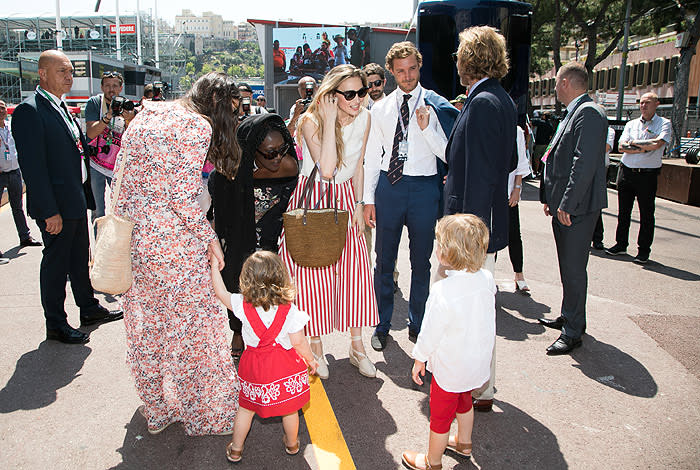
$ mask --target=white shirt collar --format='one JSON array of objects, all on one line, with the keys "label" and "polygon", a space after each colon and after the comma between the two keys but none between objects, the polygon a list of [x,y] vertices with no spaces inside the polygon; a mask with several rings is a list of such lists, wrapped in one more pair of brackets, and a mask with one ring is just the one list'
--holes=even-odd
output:
[{"label": "white shirt collar", "polygon": [[400,106],[403,102],[403,98],[406,93],[411,95],[409,102],[414,102],[417,98],[422,92],[422,88],[419,82],[416,87],[411,91],[407,93],[397,87],[396,91],[397,101]]},{"label": "white shirt collar", "polygon": [[582,93],[582,94],[578,96],[570,102],[568,106],[567,107],[567,113],[571,113],[577,104],[580,99],[585,95],[587,95],[587,93]]},{"label": "white shirt collar", "polygon": [[480,84],[489,79],[488,75],[487,77],[483,77],[483,78],[479,80],[471,86],[470,86],[467,96],[468,98],[472,93]]},{"label": "white shirt collar", "polygon": [[647,123],[647,122],[651,123],[655,120],[658,115],[656,114],[654,114],[651,119],[648,120],[644,120],[642,116],[640,116],[639,121],[642,123]]},{"label": "white shirt collar", "polygon": [[[50,92],[42,87],[41,89],[49,95],[59,107],[62,102],[62,98],[55,95]],[[37,91],[39,88],[39,86],[37,86]]]}]

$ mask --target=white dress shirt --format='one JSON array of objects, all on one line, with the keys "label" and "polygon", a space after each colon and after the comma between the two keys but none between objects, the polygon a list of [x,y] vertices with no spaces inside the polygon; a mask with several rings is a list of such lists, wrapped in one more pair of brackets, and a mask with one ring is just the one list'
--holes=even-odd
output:
[{"label": "white dress shirt", "polygon": [[630,121],[626,124],[620,138],[620,142],[661,138],[667,143],[655,150],[637,154],[623,153],[621,160],[622,163],[629,168],[660,168],[662,165],[662,157],[665,149],[671,139],[671,124],[669,120],[655,114],[650,121],[643,122],[641,117]]},{"label": "white dress shirt", "polygon": [[606,146],[605,159],[605,163],[606,169],[609,165],[610,161],[609,156],[610,152],[614,148],[615,140],[615,132],[613,128],[609,127],[606,141],[606,145],[610,145],[610,151],[608,151]]},{"label": "white dress shirt", "polygon": [[[392,154],[394,137],[399,117],[399,110],[403,100],[404,92],[398,88],[394,92],[374,104],[371,111],[371,127],[365,155],[365,174],[363,198],[366,204],[375,204],[375,191],[379,177],[380,171],[388,171],[389,164]],[[403,175],[410,176],[431,176],[437,173],[436,157],[445,162],[445,151],[447,140],[434,110],[428,105],[430,116],[428,126],[422,131],[418,125],[414,110],[425,105],[424,101],[425,95],[420,84],[410,93],[411,97],[408,102],[409,111],[408,140],[408,156],[403,168]],[[422,103],[416,103],[420,96]]]},{"label": "white dress shirt", "polygon": [[[293,347],[288,334],[298,332],[302,330],[310,319],[308,314],[298,309],[296,305],[292,304],[282,328],[275,341],[287,351]],[[245,315],[243,305],[243,296],[234,292],[231,296],[232,310],[235,316],[241,320],[242,324],[241,334],[246,346],[257,347],[260,341],[253,328]],[[263,324],[268,328],[272,325],[279,306],[271,306],[267,311],[260,307],[255,308]]]},{"label": "white dress shirt", "polygon": [[446,270],[447,277],[433,284],[426,305],[420,333],[412,352],[412,357],[419,361],[427,362],[427,367],[443,390],[458,393],[475,389],[483,385],[490,378],[490,364],[495,338],[495,301],[496,285],[492,274],[485,268],[473,273],[462,271]]},{"label": "white dress shirt", "polygon": [[529,161],[527,157],[525,138],[524,132],[520,126],[517,126],[516,143],[517,145],[518,161],[516,169],[509,173],[508,186],[508,190],[507,194],[510,196],[514,188],[515,178],[517,176],[524,176],[530,174],[531,172]]}]

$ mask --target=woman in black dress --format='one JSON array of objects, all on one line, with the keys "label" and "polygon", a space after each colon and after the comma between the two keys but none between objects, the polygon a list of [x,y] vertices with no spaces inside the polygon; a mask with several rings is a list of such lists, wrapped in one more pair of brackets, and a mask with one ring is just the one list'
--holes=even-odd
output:
[{"label": "woman in black dress", "polygon": [[[223,249],[225,264],[221,274],[229,292],[239,292],[239,278],[243,261],[257,249],[277,252],[279,235],[282,229],[282,216],[297,182],[298,164],[293,140],[282,118],[276,114],[261,114],[248,117],[240,125],[237,132],[237,138],[242,151],[242,159],[237,176],[232,180],[214,172],[210,178],[209,190],[211,194],[215,228]],[[229,311],[229,324],[234,333],[232,344],[232,354],[237,358],[243,350],[240,321]]]}]

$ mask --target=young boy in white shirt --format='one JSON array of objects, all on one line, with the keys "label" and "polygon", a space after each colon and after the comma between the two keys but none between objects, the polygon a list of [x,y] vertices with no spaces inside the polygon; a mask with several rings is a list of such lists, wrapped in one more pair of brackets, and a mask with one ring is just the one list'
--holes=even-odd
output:
[{"label": "young boy in white shirt", "polygon": [[[426,366],[433,374],[430,392],[430,435],[427,455],[406,450],[402,456],[403,463],[411,469],[442,469],[441,458],[446,448],[462,456],[471,457],[473,414],[471,391],[480,387],[489,379],[491,357],[495,339],[495,301],[496,285],[491,273],[482,267],[485,260],[489,239],[488,229],[479,217],[469,214],[456,214],[441,218],[436,227],[437,257],[447,277],[431,287],[421,328],[412,356],[415,360],[412,370],[412,376],[415,383],[422,386]],[[449,436],[450,426],[457,417],[457,435]]]}]

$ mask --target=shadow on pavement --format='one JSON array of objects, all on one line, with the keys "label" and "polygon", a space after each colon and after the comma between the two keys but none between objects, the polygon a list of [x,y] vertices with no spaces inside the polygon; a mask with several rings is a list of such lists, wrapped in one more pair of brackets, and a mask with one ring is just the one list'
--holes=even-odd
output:
[{"label": "shadow on pavement", "polygon": [[459,463],[452,468],[456,470],[462,470],[478,468],[485,469],[542,469],[555,470],[568,468],[555,435],[539,421],[510,404],[495,400],[493,405],[503,412],[475,413],[473,436],[473,455],[471,460],[450,453]]},{"label": "shadow on pavement", "polygon": [[[125,427],[126,431],[122,447],[116,450],[122,455],[122,463],[112,468],[114,470],[185,469],[189,470],[202,469],[212,470],[221,469],[231,469],[233,464],[227,462],[225,450],[232,436],[187,436],[182,426],[176,423],[157,435],[149,435],[144,419],[137,410]],[[304,452],[309,443],[309,437],[304,424],[304,420],[300,418],[300,430],[301,452],[295,456],[289,456],[285,453],[281,438],[283,432],[280,418],[261,420],[256,417],[246,442],[242,463],[235,465],[238,470],[250,469],[283,468],[291,470],[307,470],[311,468],[304,457]]]},{"label": "shadow on pavement", "polygon": [[542,318],[552,311],[550,306],[536,301],[532,297],[517,293],[505,291],[499,291],[496,296],[496,335],[512,341],[523,341],[534,335],[540,335],[545,331],[545,327],[538,324],[527,321],[517,315],[505,310],[515,311],[521,316],[530,319]]},{"label": "shadow on pavement", "polygon": [[27,254],[21,251],[21,246],[17,245],[9,250],[3,252],[3,257],[11,259],[15,259],[26,255]]},{"label": "shadow on pavement", "polygon": [[678,279],[688,281],[696,281],[700,280],[700,276],[699,274],[687,271],[662,264],[651,259],[647,264],[643,266],[643,269]]},{"label": "shadow on pavement", "polygon": [[[331,378],[323,382],[324,387],[333,407],[339,425],[342,430],[357,469],[384,468],[394,468],[393,457],[386,448],[386,439],[397,432],[396,423],[388,411],[384,408],[377,395],[383,384],[383,380],[378,378],[372,379],[361,377],[356,369],[346,360],[337,362],[331,370]],[[340,362],[344,362],[352,371],[341,370]]]},{"label": "shadow on pavement", "polygon": [[599,341],[587,333],[583,338],[583,346],[575,350],[570,356],[580,364],[574,366],[589,378],[618,391],[634,396],[646,398],[653,398],[657,393],[658,387],[654,379],[645,367],[632,356],[611,345]]},{"label": "shadow on pavement", "polygon": [[14,373],[0,393],[0,413],[10,413],[17,410],[29,410],[43,408],[53,403],[56,399],[57,391],[71,383],[79,374],[86,359],[92,351],[89,347],[82,345],[68,345],[54,341],[43,341],[37,349],[23,354],[17,362]]}]

